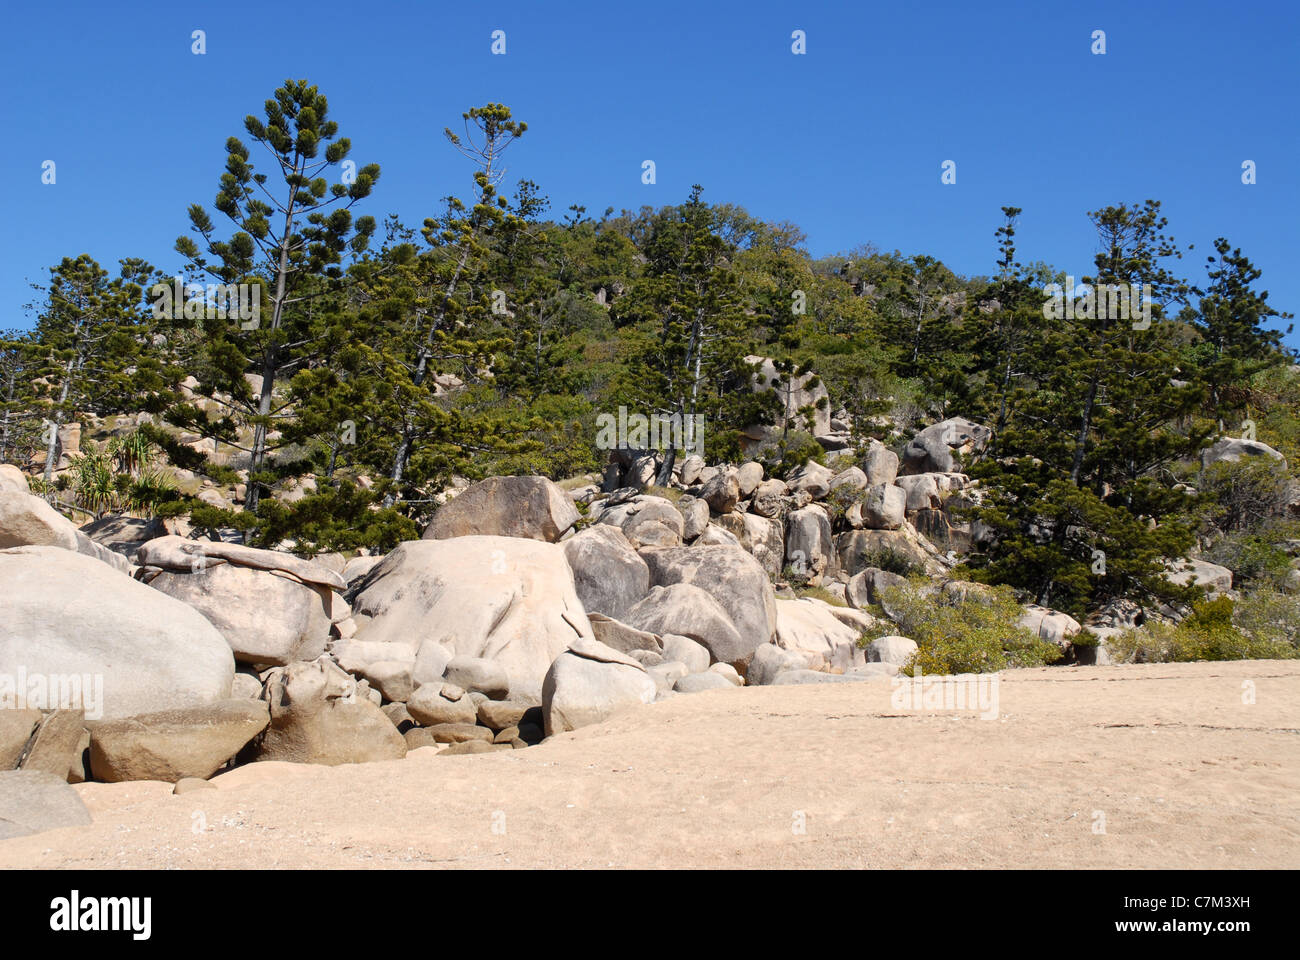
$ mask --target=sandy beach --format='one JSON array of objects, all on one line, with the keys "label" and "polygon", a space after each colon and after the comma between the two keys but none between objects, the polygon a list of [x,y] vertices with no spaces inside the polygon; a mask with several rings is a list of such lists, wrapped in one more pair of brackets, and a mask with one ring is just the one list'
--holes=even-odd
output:
[{"label": "sandy beach", "polygon": [[888,681],[721,690],[674,697],[533,747],[488,755],[441,757],[427,747],[400,761],[333,767],[260,762],[214,778],[215,789],[175,796],[169,783],[79,784],[94,823],[0,843],[0,868],[347,868],[368,867],[576,868],[769,867],[892,868],[1300,868],[1300,663],[1290,660],[1027,670],[1002,675],[997,720],[963,714],[912,714],[892,707]]}]

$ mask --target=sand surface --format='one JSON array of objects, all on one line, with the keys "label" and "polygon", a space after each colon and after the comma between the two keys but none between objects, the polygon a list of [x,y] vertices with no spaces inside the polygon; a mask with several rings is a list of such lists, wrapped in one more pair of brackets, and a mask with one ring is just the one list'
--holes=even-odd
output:
[{"label": "sand surface", "polygon": [[[1205,868],[1300,867],[1300,662],[1253,662],[1040,669],[1003,674],[996,721],[965,714],[902,714],[890,704],[890,682],[735,689],[679,696],[521,751],[443,758],[425,748],[400,761],[329,768],[275,763],[249,765],[214,779],[217,789],[176,796],[161,783],[78,785],[95,823],[0,843],[0,867],[166,868],[379,867],[833,867],[901,868],[1036,867]],[[1247,680],[1257,702],[1242,703]]]}]

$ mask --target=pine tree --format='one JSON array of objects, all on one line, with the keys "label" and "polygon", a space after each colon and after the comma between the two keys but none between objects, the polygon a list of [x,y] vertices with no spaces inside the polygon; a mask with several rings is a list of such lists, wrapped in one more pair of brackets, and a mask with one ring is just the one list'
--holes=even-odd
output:
[{"label": "pine tree", "polygon": [[1162,579],[1163,561],[1183,554],[1193,541],[1189,498],[1178,489],[1169,465],[1195,454],[1206,435],[1188,424],[1202,397],[1199,387],[1174,378],[1179,354],[1174,324],[1164,319],[1167,303],[1176,303],[1189,289],[1162,262],[1180,255],[1153,200],[1139,207],[1107,207],[1090,215],[1100,238],[1096,277],[1083,278],[1095,288],[1110,285],[1147,285],[1154,302],[1151,321],[1081,298],[1045,323],[1026,366],[1026,392],[1008,412],[1007,423],[998,440],[997,457],[970,468],[987,491],[977,517],[995,532],[996,544],[972,562],[986,578],[1015,585],[1031,593],[1038,602],[1079,613],[1114,596],[1176,596],[1180,592]]},{"label": "pine tree", "polygon": [[[251,115],[244,120],[247,134],[270,153],[272,173],[259,173],[247,147],[236,136],[226,140],[227,162],[214,205],[235,227],[228,240],[218,239],[214,223],[200,204],[189,207],[192,230],[200,236],[202,245],[183,235],[175,245],[195,272],[229,284],[251,283],[268,290],[269,318],[254,321],[218,316],[210,310],[204,320],[205,347],[198,378],[204,393],[228,405],[228,415],[214,421],[192,404],[173,409],[171,421],[248,451],[250,468],[245,509],[252,515],[276,476],[266,470],[268,453],[274,446],[267,436],[279,421],[291,416],[286,403],[276,398],[276,385],[283,377],[308,364],[321,332],[321,300],[337,292],[344,252],[363,253],[376,225],[372,217],[351,218],[350,208],[369,194],[381,171],[375,163],[358,168],[348,159],[351,141],[338,135],[338,123],[328,119],[328,100],[305,80],[287,80],[264,105],[265,122]],[[331,184],[323,174],[343,164],[341,182]],[[260,376],[260,387],[255,393],[245,376],[251,370]],[[251,440],[244,440],[238,428],[252,428]]]},{"label": "pine tree", "polygon": [[40,419],[36,410],[34,385],[31,381],[32,358],[34,354],[30,331],[9,330],[0,332],[0,462],[26,463],[41,443]]},{"label": "pine tree", "polygon": [[80,409],[101,415],[139,404],[135,363],[141,358],[149,331],[149,313],[144,291],[153,276],[153,268],[139,260],[123,260],[121,274],[113,279],[91,256],[83,254],[76,258],[65,258],[52,270],[45,306],[37,320],[32,338],[25,343],[23,370],[36,391],[32,406],[42,419],[45,458],[43,480],[49,484],[57,462],[58,429]]},{"label": "pine tree", "polygon": [[1240,413],[1248,396],[1245,386],[1257,373],[1287,360],[1280,331],[1266,329],[1262,324],[1270,318],[1291,319],[1291,315],[1278,311],[1268,303],[1268,292],[1253,290],[1253,285],[1263,274],[1241,251],[1221,237],[1213,242],[1217,256],[1207,257],[1209,285],[1192,320],[1199,331],[1206,350],[1194,354],[1195,375],[1207,386],[1210,410],[1222,432],[1226,415]]},{"label": "pine tree", "polygon": [[[725,457],[735,445],[735,431],[746,421],[742,412],[756,407],[748,382],[753,369],[745,360],[745,334],[748,324],[730,257],[733,252],[715,229],[715,215],[701,199],[702,187],[695,184],[687,202],[657,218],[644,249],[649,262],[630,295],[626,315],[644,325],[645,339],[630,360],[634,403],[681,426],[686,449],[696,446],[696,416],[703,416],[712,439]],[[671,476],[677,449],[669,444],[655,482],[664,486]]]}]

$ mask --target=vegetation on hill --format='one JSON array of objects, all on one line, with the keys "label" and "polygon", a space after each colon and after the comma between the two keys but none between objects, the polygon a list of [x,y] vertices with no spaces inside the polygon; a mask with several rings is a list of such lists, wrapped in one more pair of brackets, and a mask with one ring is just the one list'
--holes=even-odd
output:
[{"label": "vegetation on hill", "polygon": [[[595,416],[620,409],[704,419],[707,460],[738,462],[743,427],[773,422],[779,393],[752,391],[753,356],[773,359],[781,383],[814,373],[861,450],[871,438],[896,447],[923,426],[958,414],[993,428],[990,447],[963,468],[980,482],[972,514],[991,533],[965,561],[969,575],[1078,616],[1118,597],[1183,598],[1161,575],[1167,560],[1197,551],[1231,567],[1241,581],[1274,591],[1289,589],[1295,474],[1300,461],[1300,375],[1269,322],[1280,318],[1247,255],[1220,237],[1201,271],[1189,269],[1156,200],[1104,205],[1088,215],[1099,249],[1087,285],[1150,291],[1150,322],[1085,308],[1044,311],[1050,285],[1065,283],[1064,270],[1020,257],[1015,238],[1019,208],[1005,207],[990,231],[990,274],[963,278],[935,258],[861,247],[833,257],[813,258],[797,225],[762,222],[737,205],[712,202],[698,185],[676,205],[591,216],[579,205],[556,217],[541,186],[503,165],[508,150],[529,128],[501,103],[469,109],[447,144],[468,158],[467,181],[413,227],[396,216],[353,215],[383,202],[379,165],[357,166],[322,93],[305,81],[287,81],[244,126],[251,144],[230,137],[211,215],[195,203],[174,266],[188,283],[241,286],[261,299],[257,321],[214,310],[210,290],[196,309],[158,310],[154,287],[173,274],[126,255],[113,273],[82,253],[54,265],[33,330],[0,336],[0,460],[32,465],[46,489],[95,514],[111,506],[152,513],[190,512],[197,526],[238,529],[262,547],[292,541],[301,552],[389,547],[421,530],[451,480],[517,472],[563,478],[602,470]],[[123,460],[121,442],[56,477],[56,434],[75,419],[142,445],[147,454]],[[1257,458],[1200,469],[1199,452],[1219,435],[1250,435],[1287,456],[1287,468]],[[769,464],[780,471],[827,455],[806,431],[789,430]],[[236,492],[228,505],[194,500],[199,476]],[[654,482],[667,483],[675,454],[666,454]],[[175,472],[168,481],[157,474],[164,456]]]}]

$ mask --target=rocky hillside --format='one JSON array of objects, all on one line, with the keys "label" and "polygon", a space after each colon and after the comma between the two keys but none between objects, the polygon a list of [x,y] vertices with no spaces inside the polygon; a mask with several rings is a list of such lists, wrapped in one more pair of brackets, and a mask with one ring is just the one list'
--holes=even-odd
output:
[{"label": "rocky hillside", "polygon": [[[982,499],[982,485],[959,469],[989,442],[988,428],[956,417],[920,430],[896,452],[877,441],[855,450],[828,431],[817,438],[835,452],[828,466],[811,459],[782,479],[767,476],[761,462],[709,464],[694,454],[675,459],[662,486],[663,453],[615,449],[603,474],[558,484],[541,476],[494,477],[453,487],[419,538],[387,552],[302,556],[199,534],[183,521],[108,515],[79,528],[29,489],[25,473],[11,465],[0,466],[0,697],[0,765],[30,806],[10,832],[77,820],[79,808],[51,786],[57,782],[163,780],[184,791],[233,766],[270,759],[330,765],[399,758],[423,746],[451,755],[527,748],[551,736],[602,721],[626,708],[713,689],[769,685],[884,682],[946,660],[948,639],[930,632],[929,613],[1000,615],[970,630],[993,630],[993,642],[968,670],[1045,663],[1091,665],[1142,656],[1111,640],[1131,638],[1142,624],[1186,622],[1196,608],[1167,603],[1109,605],[1080,620],[962,577],[963,557],[991,532],[965,510]],[[1172,564],[1167,578],[1211,597],[1235,597],[1232,570],[1201,558]],[[1207,449],[1204,464],[1280,456],[1262,444],[1228,440]],[[850,424],[828,415],[825,428],[850,436]]]}]

